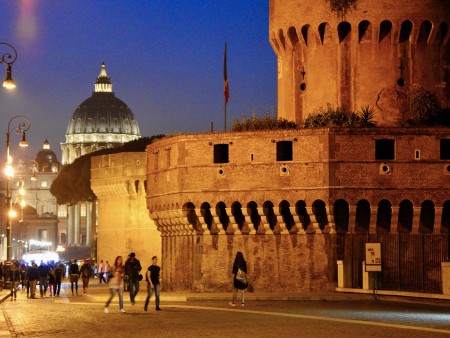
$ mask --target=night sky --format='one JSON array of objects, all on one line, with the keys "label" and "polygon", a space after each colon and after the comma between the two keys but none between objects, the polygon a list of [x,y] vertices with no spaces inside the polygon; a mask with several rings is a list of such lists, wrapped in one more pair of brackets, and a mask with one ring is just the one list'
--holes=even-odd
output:
[{"label": "night sky", "polygon": [[[276,111],[276,57],[268,41],[268,0],[237,1],[219,0],[162,1],[156,0],[75,0],[0,0],[0,41],[11,43],[19,54],[12,73],[18,87],[13,91],[0,88],[0,132],[6,134],[8,119],[19,114],[28,116],[32,122],[28,136],[30,148],[20,151],[22,157],[33,159],[46,138],[61,161],[60,143],[65,141],[65,134],[68,123],[77,106],[91,96],[103,60],[117,96],[131,108],[139,125],[142,137],[159,134],[192,133],[207,131],[213,121],[215,131],[223,130],[224,101],[223,90],[223,63],[224,43],[227,42],[228,74],[230,97],[227,109],[227,126],[230,130],[232,117],[240,119],[243,113],[250,117],[253,109],[263,116],[266,110]],[[11,148],[14,153],[20,139],[19,135],[11,135]],[[5,72],[1,69],[0,78],[3,82]],[[0,155],[5,152],[0,140]],[[9,50],[1,46],[1,54]]]}]

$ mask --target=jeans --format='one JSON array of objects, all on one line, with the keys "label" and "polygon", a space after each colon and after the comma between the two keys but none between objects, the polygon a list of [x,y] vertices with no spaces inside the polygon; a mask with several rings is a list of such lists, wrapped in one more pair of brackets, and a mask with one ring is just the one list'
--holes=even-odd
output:
[{"label": "jeans", "polygon": [[17,281],[11,280],[10,286],[11,288],[11,300],[13,297],[14,294],[14,298],[17,298],[17,288],[19,284],[19,281]]},{"label": "jeans", "polygon": [[56,281],[55,279],[54,290],[54,294],[55,296],[60,294],[61,284],[61,279],[57,279]]},{"label": "jeans", "polygon": [[117,291],[119,298],[119,305],[120,309],[123,309],[123,290],[122,288],[114,289],[116,288],[112,288],[110,289],[111,295],[107,302],[106,303],[105,307],[108,307],[114,296]]},{"label": "jeans", "polygon": [[30,287],[30,297],[34,298],[35,296],[37,281],[38,280],[31,280],[29,281]]},{"label": "jeans", "polygon": [[39,277],[39,281],[40,295],[43,296],[45,292],[46,293],[48,285],[46,284],[48,283],[47,276],[43,276],[45,277]]},{"label": "jeans", "polygon": [[134,302],[136,296],[139,291],[139,280],[130,278],[129,281],[130,302]]},{"label": "jeans", "polygon": [[[159,308],[160,302],[160,284],[158,283],[159,284],[154,284],[155,300],[155,304],[157,309]],[[147,308],[148,305],[151,297],[152,295],[152,289],[150,285],[150,283],[148,283],[147,288],[148,293],[145,304],[145,308]]]}]

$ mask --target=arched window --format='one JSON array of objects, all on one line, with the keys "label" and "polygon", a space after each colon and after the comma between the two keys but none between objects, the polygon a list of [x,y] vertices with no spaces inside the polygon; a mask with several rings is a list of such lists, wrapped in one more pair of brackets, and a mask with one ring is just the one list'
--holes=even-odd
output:
[{"label": "arched window", "polygon": [[326,224],[327,226],[328,222],[326,211],[326,207],[325,203],[321,200],[317,200],[313,202],[312,207],[313,214],[314,214],[318,223],[320,229],[324,231]]},{"label": "arched window", "polygon": [[272,202],[270,201],[266,201],[263,205],[263,211],[265,216],[271,230],[275,230],[274,229],[277,223],[277,219],[275,214],[274,211],[274,206]]},{"label": "arched window", "polygon": [[442,213],[441,228],[441,232],[444,233],[450,233],[450,200],[444,201]]},{"label": "arched window", "polygon": [[434,204],[431,200],[427,200],[422,203],[421,207],[420,218],[419,229],[419,233],[431,233],[433,232],[435,216]]},{"label": "arched window", "polygon": [[203,217],[209,231],[210,230],[211,230],[213,219],[210,209],[211,208],[209,203],[205,202],[203,203],[202,203],[200,211],[202,216]]},{"label": "arched window", "polygon": [[376,230],[378,234],[379,233],[390,232],[391,223],[392,211],[392,207],[391,203],[387,200],[383,200],[378,203],[377,219],[377,226]]},{"label": "arched window", "polygon": [[401,43],[409,41],[413,25],[412,24],[408,19],[401,24],[399,40],[399,43]]},{"label": "arched window", "polygon": [[306,209],[306,203],[302,200],[299,201],[298,200],[295,206],[296,214],[296,216],[297,214],[304,230],[307,230],[311,223],[311,222],[310,218]]},{"label": "arched window", "polygon": [[231,206],[231,209],[233,217],[234,217],[235,221],[238,226],[239,230],[242,230],[245,220],[245,218],[242,212],[242,206],[239,202],[235,201]]},{"label": "arched window", "polygon": [[413,217],[413,203],[408,200],[404,200],[399,204],[398,225],[397,230],[398,232],[409,233],[412,231]]},{"label": "arched window", "polygon": [[392,29],[392,24],[390,21],[386,20],[381,22],[380,27],[379,38],[379,42],[382,42],[386,37],[390,42],[390,38]]},{"label": "arched window", "polygon": [[417,44],[427,44],[431,31],[432,27],[432,23],[428,20],[424,20],[421,25],[420,28],[418,37],[417,42]]},{"label": "arched window", "polygon": [[229,224],[229,217],[227,214],[226,210],[226,206],[224,202],[219,202],[216,206],[216,213],[218,216],[224,230],[226,231]]},{"label": "arched window", "polygon": [[299,40],[295,27],[290,27],[288,31],[288,37],[293,47],[295,47],[299,41]]},{"label": "arched window", "polygon": [[372,37],[372,26],[370,22],[366,20],[362,21],[361,21],[358,27],[358,38],[360,43],[366,41],[371,41]]},{"label": "arched window", "polygon": [[284,200],[279,205],[280,214],[282,217],[287,229],[290,230],[295,224],[294,218],[293,217],[290,211],[290,205],[288,201]]},{"label": "arched window", "polygon": [[250,217],[252,223],[255,230],[258,230],[258,228],[261,222],[261,217],[258,212],[256,202],[252,201],[247,204],[247,212]]},{"label": "arched window", "polygon": [[338,31],[339,43],[341,43],[345,40],[346,40],[350,39],[351,25],[350,23],[343,21],[345,22],[340,22],[338,25]]},{"label": "arched window", "polygon": [[356,206],[356,217],[355,232],[369,232],[370,226],[370,222],[371,208],[370,203],[366,200],[359,200]]},{"label": "arched window", "polygon": [[349,207],[348,203],[344,200],[340,199],[334,202],[334,220],[336,228],[336,232],[339,233],[344,233],[348,232],[349,220]]}]

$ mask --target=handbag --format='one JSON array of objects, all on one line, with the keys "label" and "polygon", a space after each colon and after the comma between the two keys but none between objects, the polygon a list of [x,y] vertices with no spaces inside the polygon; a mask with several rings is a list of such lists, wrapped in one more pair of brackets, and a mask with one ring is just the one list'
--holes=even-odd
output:
[{"label": "handbag", "polygon": [[236,280],[242,283],[243,284],[247,285],[248,281],[247,280],[247,273],[242,270],[243,269],[238,268],[238,270],[236,274]]}]

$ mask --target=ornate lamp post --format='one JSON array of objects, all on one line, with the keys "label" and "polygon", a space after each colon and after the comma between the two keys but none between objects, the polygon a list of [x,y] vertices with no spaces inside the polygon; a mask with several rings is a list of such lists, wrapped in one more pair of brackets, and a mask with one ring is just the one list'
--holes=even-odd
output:
[{"label": "ornate lamp post", "polygon": [[0,60],[0,63],[5,63],[6,65],[6,77],[3,83],[3,87],[7,88],[8,89],[12,89],[16,87],[16,85],[13,79],[12,78],[12,69],[11,65],[16,61],[17,57],[17,52],[15,48],[11,45],[7,43],[3,42],[0,42],[0,45],[2,45],[6,46],[12,50],[12,54],[7,52],[3,54]]},{"label": "ornate lamp post", "polygon": [[[30,127],[31,123],[29,119],[22,115],[18,115],[11,118],[8,123],[8,127],[6,135],[7,136],[6,143],[6,152],[7,154],[5,167],[6,179],[6,204],[9,209],[7,220],[6,238],[7,246],[7,260],[5,264],[10,267],[11,259],[12,240],[11,236],[12,224],[12,219],[14,215],[10,185],[10,181],[14,174],[14,171],[12,165],[12,159],[10,155],[10,135],[11,131],[15,131],[17,133],[22,135],[22,141],[18,144],[22,147],[28,146],[26,139],[26,132]],[[11,123],[16,120],[20,120],[18,126],[11,129]],[[7,278],[9,277],[7,274]]]}]

